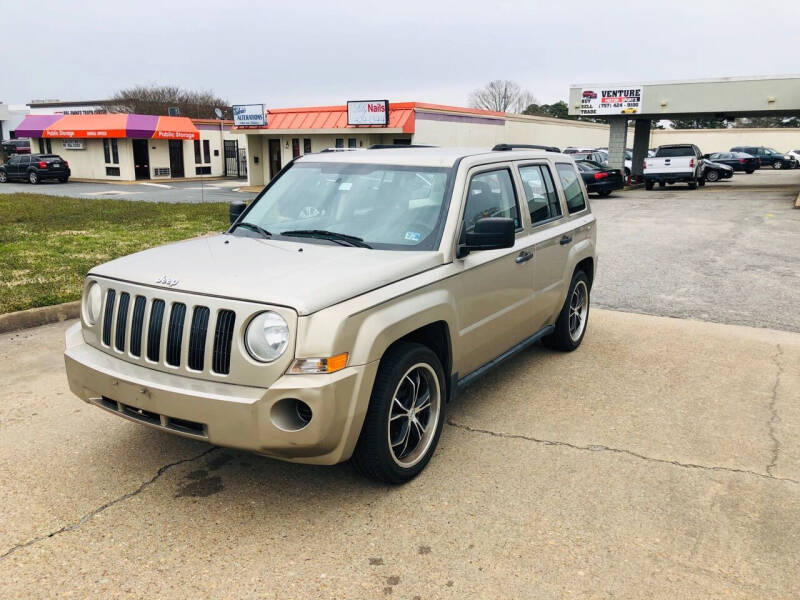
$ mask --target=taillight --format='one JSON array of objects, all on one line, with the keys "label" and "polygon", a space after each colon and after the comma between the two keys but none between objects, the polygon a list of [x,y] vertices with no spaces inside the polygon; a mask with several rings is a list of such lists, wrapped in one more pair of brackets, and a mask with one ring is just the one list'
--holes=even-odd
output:
[{"label": "taillight", "polygon": [[739,164],[745,164],[746,162],[746,160],[744,159],[739,159]]},{"label": "taillight", "polygon": [[692,169],[695,165],[695,163],[694,158],[691,158],[689,164],[689,165]]},{"label": "taillight", "polygon": [[643,162],[643,169],[647,169],[647,164],[645,159]]},{"label": "taillight", "polygon": [[69,167],[69,165],[68,161],[64,161],[64,165],[65,167]]},{"label": "taillight", "polygon": [[47,162],[45,161],[41,161],[38,163],[38,167],[43,169],[47,167]]},{"label": "taillight", "polygon": [[605,178],[609,176],[609,172],[598,172],[594,174],[594,179],[597,180]]}]

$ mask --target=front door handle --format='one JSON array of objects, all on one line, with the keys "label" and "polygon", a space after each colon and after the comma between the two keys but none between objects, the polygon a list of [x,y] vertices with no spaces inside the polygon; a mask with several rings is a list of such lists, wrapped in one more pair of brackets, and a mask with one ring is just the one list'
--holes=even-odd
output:
[{"label": "front door handle", "polygon": [[532,252],[525,251],[521,251],[517,257],[516,256],[515,262],[519,264],[526,262],[534,257]]},{"label": "front door handle", "polygon": [[562,245],[565,245],[571,243],[573,238],[569,235],[566,235],[562,236],[559,243]]}]

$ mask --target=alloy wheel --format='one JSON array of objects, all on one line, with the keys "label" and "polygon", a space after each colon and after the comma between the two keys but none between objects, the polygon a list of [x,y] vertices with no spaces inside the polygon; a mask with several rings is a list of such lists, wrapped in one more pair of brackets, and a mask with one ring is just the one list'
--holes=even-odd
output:
[{"label": "alloy wheel", "polygon": [[426,455],[436,434],[437,427],[441,412],[441,392],[438,378],[433,368],[426,363],[418,363],[409,368],[401,379],[394,392],[389,413],[387,436],[391,455],[396,464],[404,468],[412,467]]},{"label": "alloy wheel", "polygon": [[568,321],[570,338],[576,343],[581,337],[585,328],[588,314],[588,304],[589,300],[588,289],[584,281],[578,281],[570,298],[569,311],[569,317]]}]

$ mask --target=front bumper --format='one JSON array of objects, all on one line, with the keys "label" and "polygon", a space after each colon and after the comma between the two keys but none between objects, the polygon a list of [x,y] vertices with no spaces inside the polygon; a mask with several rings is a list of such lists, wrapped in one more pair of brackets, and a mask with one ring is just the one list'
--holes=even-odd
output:
[{"label": "front bumper", "polygon": [[[378,361],[345,369],[329,375],[283,375],[268,388],[229,384],[195,379],[158,371],[124,361],[84,343],[80,322],[67,329],[65,361],[70,390],[83,400],[128,419],[178,435],[207,441],[213,444],[246,450],[290,461],[317,464],[334,464],[349,458],[357,441],[369,401]],[[300,399],[311,407],[312,417],[306,426],[298,430],[288,430],[278,425],[280,412],[275,405],[285,399]]]}]

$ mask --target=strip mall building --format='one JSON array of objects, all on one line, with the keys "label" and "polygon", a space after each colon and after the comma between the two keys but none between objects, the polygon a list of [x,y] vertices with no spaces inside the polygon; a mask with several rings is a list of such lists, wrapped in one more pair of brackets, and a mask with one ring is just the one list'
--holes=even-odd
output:
[{"label": "strip mall building", "polygon": [[57,154],[69,162],[73,179],[105,180],[110,181],[163,180],[202,177],[245,176],[247,163],[244,140],[231,132],[232,121],[190,119],[185,117],[178,117],[126,114],[89,114],[85,115],[28,115],[16,129],[16,137],[31,137],[31,152],[37,153]]},{"label": "strip mall building", "polygon": [[321,107],[274,109],[266,111],[266,126],[233,127],[233,132],[245,138],[248,151],[248,183],[255,186],[264,185],[285,165],[295,157],[329,148],[365,148],[375,144],[421,144],[443,146],[491,147],[502,142],[550,145],[561,147],[572,145],[595,147],[606,145],[608,140],[608,125],[494,112],[465,108],[411,102],[388,104],[388,118],[384,125],[349,125],[347,105]]}]

